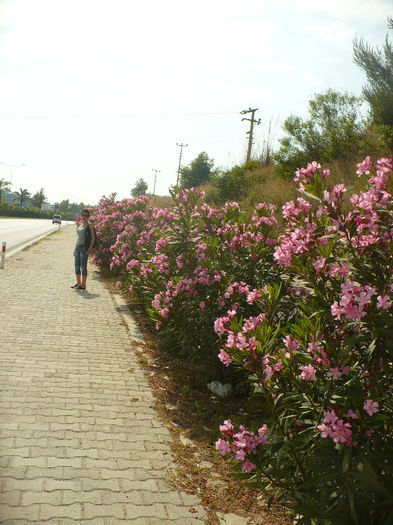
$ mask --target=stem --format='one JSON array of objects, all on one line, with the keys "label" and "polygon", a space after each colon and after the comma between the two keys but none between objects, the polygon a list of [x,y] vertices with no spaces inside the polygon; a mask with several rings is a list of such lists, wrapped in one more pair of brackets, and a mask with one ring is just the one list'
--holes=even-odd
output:
[{"label": "stem", "polygon": [[355,506],[354,498],[353,494],[352,485],[350,474],[350,472],[352,465],[352,449],[350,452],[350,460],[348,464],[348,467],[345,473],[345,484],[349,502],[351,517],[353,518],[355,525],[358,525],[359,522]]},{"label": "stem", "polygon": [[[303,478],[305,478],[305,471],[301,463],[292,447],[289,442],[287,444],[289,453],[292,458],[297,465],[302,474]],[[273,403],[272,408],[272,412],[273,418],[283,438],[286,439],[287,437],[280,423],[279,417],[276,413],[275,408]]]}]

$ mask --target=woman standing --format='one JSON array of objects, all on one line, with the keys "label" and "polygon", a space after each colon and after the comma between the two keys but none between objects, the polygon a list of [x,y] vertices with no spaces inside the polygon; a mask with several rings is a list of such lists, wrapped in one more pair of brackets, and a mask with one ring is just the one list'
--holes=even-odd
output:
[{"label": "woman standing", "polygon": [[77,229],[77,242],[74,253],[75,261],[75,271],[77,283],[70,288],[84,290],[86,289],[87,269],[87,261],[93,247],[95,240],[95,233],[94,229],[89,222],[90,211],[87,209],[83,209],[81,213],[82,222]]}]

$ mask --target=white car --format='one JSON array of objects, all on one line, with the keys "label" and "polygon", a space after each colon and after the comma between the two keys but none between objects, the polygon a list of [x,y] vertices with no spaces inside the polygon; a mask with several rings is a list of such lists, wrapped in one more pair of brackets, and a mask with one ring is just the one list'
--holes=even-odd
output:
[{"label": "white car", "polygon": [[56,223],[61,224],[61,215],[54,215],[52,220],[52,224]]}]

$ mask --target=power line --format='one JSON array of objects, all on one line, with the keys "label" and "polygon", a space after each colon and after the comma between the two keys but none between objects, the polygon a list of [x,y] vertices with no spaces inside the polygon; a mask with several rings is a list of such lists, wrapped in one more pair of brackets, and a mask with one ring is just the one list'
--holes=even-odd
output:
[{"label": "power line", "polygon": [[195,116],[210,116],[233,115],[238,113],[236,112],[180,112],[174,113],[146,113],[124,114],[105,114],[77,115],[4,115],[0,115],[0,120],[71,120],[84,119],[88,120],[101,119],[120,119],[143,118],[170,117]]}]

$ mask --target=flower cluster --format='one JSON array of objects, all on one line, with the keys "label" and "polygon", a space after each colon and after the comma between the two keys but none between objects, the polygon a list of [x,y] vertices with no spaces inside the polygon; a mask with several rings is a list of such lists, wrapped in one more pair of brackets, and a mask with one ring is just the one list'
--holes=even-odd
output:
[{"label": "flower cluster", "polygon": [[247,429],[241,424],[238,432],[234,432],[234,426],[230,420],[226,420],[220,427],[220,431],[225,439],[219,439],[216,443],[216,449],[223,455],[232,452],[235,456],[236,459],[242,462],[242,472],[250,473],[253,470],[257,468],[255,464],[250,462],[249,458],[257,453],[257,447],[267,445],[270,443],[267,435],[269,431],[268,427],[265,425],[258,429],[257,434]]}]

